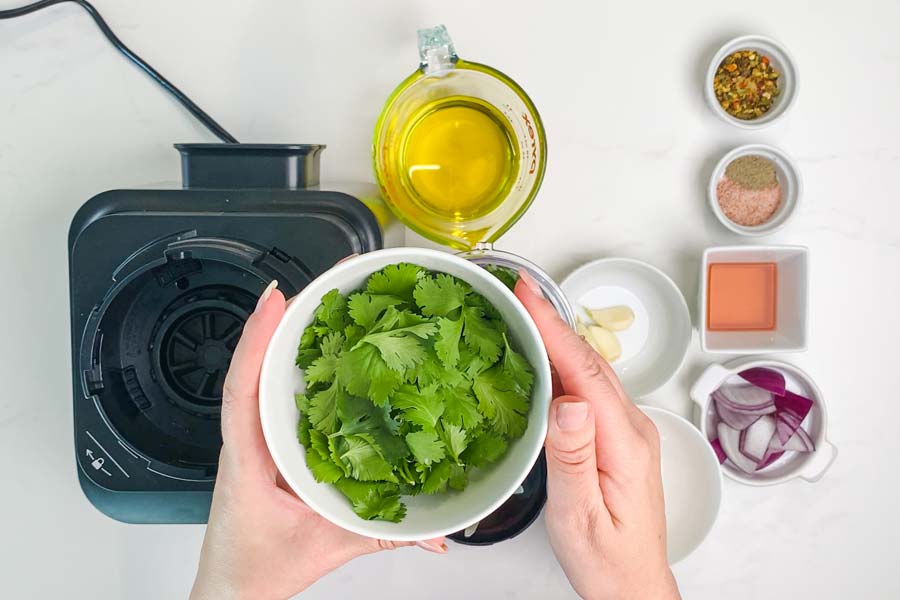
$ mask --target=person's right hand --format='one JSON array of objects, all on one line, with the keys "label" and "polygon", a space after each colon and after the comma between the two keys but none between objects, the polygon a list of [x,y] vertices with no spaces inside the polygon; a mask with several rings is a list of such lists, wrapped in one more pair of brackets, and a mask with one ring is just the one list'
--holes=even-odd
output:
[{"label": "person's right hand", "polygon": [[666,557],[666,531],[658,433],[651,420],[629,401],[611,367],[579,336],[566,325],[529,275],[521,271],[515,293],[536,322],[562,389],[551,403],[546,449],[548,468],[546,522],[552,548],[577,594],[587,599],[676,599],[680,596]]}]

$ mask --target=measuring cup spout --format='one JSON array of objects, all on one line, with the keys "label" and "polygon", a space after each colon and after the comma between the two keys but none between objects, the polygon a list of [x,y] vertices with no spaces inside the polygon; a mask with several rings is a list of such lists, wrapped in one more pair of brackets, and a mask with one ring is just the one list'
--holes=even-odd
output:
[{"label": "measuring cup spout", "polygon": [[418,47],[420,60],[419,69],[426,75],[440,76],[453,69],[458,59],[453,43],[444,24],[430,28],[418,30]]}]

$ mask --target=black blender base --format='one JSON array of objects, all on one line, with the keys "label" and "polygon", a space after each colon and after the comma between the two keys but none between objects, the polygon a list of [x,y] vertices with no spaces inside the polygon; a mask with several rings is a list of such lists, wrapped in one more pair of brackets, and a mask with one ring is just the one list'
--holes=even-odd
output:
[{"label": "black blender base", "polygon": [[317,180],[317,146],[232,145],[181,146],[185,181],[203,187],[178,190],[119,190],[102,193],[85,203],[73,219],[69,237],[75,447],[79,481],[87,498],[104,514],[128,523],[202,523],[207,520],[221,443],[220,410],[223,380],[244,324],[266,285],[275,278],[285,296],[294,295],[344,256],[381,248],[381,230],[371,211],[357,199],[342,193],[299,188]]},{"label": "black blender base", "polygon": [[104,514],[118,521],[131,524],[205,524],[208,519],[213,490],[189,492],[184,491],[166,492],[145,491],[140,493],[120,492],[109,490],[98,485],[85,474],[83,464],[78,464],[79,483],[85,495],[91,503]]}]

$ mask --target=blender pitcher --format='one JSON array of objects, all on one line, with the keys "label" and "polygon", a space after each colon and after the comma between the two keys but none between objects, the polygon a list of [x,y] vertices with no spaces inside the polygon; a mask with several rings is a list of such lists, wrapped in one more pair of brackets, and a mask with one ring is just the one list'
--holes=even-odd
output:
[{"label": "blender pitcher", "polygon": [[374,167],[377,179],[387,203],[403,223],[426,238],[462,250],[468,250],[480,243],[491,243],[516,222],[532,202],[541,184],[546,164],[546,139],[540,115],[526,93],[506,75],[488,66],[459,59],[444,25],[418,31],[419,68],[396,88],[388,99],[377,123],[374,136]]}]

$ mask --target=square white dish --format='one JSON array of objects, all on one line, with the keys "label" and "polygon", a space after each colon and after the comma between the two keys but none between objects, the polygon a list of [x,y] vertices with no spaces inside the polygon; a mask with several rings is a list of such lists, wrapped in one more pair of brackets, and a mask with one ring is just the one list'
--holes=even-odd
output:
[{"label": "square white dish", "polygon": [[[753,354],[777,352],[796,352],[806,350],[808,341],[809,250],[802,246],[727,246],[707,248],[703,254],[701,265],[698,314],[698,326],[702,351],[706,352],[736,354]],[[709,266],[716,263],[775,263],[777,267],[776,326],[774,330],[758,331],[711,331],[708,327],[708,284]]]}]

